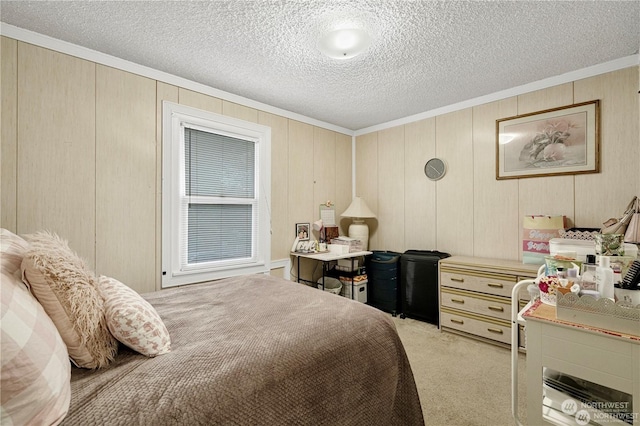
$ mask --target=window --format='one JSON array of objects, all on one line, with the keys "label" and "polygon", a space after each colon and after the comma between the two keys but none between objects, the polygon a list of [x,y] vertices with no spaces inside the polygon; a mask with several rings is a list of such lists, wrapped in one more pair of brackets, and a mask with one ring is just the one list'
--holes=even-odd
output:
[{"label": "window", "polygon": [[163,271],[162,288],[251,273],[269,272],[270,267],[270,214],[269,210],[270,186],[270,128],[252,123],[164,101],[163,106],[163,176],[162,261]]}]

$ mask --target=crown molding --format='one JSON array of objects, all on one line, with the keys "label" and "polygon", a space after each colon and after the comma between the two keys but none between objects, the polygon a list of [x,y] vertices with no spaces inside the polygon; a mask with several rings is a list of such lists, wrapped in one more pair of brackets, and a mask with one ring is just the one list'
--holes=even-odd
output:
[{"label": "crown molding", "polygon": [[79,58],[149,78],[169,84],[191,90],[262,111],[341,133],[346,135],[353,136],[354,131],[302,115],[243,97],[161,71],[103,53],[8,24],[0,22],[0,35]]},{"label": "crown molding", "polygon": [[358,136],[402,125],[472,107],[539,90],[622,69],[640,65],[640,54],[632,55],[571,72],[548,78],[468,100],[446,106],[384,123],[361,129],[354,132],[354,136]]},{"label": "crown molding", "polygon": [[279,108],[230,93],[161,71],[90,49],[4,23],[0,23],[0,35],[97,63],[205,94],[252,108],[351,136],[358,136],[398,126],[503,99],[618,70],[640,65],[640,54],[636,54],[578,70],[471,99],[354,131]]}]

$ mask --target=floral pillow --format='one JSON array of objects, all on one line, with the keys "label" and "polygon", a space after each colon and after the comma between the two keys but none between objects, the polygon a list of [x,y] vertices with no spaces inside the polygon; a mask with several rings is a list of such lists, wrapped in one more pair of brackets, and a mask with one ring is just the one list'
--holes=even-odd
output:
[{"label": "floral pillow", "polygon": [[166,327],[155,309],[136,292],[116,279],[100,275],[99,279],[100,287],[105,303],[107,325],[111,333],[121,342],[130,348],[144,355],[152,357],[170,352],[171,344],[170,336]]}]

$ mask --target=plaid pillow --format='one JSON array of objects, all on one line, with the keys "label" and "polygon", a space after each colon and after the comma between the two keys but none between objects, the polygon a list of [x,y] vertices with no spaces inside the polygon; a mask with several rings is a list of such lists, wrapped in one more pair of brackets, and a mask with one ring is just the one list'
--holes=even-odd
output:
[{"label": "plaid pillow", "polygon": [[70,399],[70,364],[66,347],[55,326],[42,307],[20,280],[18,271],[12,275],[3,268],[0,274],[1,298],[1,377],[0,381],[1,397],[1,414],[0,424],[7,425],[45,424],[50,425],[59,423],[68,412]]},{"label": "plaid pillow", "polygon": [[0,250],[1,254],[0,259],[2,270],[12,276],[20,268],[23,257],[28,248],[28,243],[22,238],[3,228],[0,228]]}]

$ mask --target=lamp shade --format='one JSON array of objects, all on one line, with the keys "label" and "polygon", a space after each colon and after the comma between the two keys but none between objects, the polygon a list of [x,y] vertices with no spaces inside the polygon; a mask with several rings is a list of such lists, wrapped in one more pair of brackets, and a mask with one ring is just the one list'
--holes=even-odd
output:
[{"label": "lamp shade", "polygon": [[375,218],[376,216],[367,205],[361,197],[355,197],[350,205],[341,215],[342,217],[361,218]]}]

